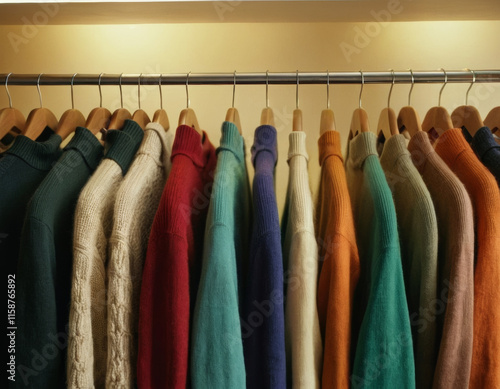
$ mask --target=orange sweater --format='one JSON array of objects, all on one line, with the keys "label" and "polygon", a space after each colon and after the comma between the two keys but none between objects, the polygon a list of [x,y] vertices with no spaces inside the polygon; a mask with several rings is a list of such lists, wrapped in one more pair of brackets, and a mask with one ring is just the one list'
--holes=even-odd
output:
[{"label": "orange sweater", "polygon": [[440,137],[436,146],[436,151],[460,179],[468,191],[473,204],[476,241],[476,260],[474,280],[474,321],[473,352],[471,373],[469,385],[469,389],[500,388],[500,244],[500,193],[494,177],[478,159],[463,136],[460,129],[452,129],[447,131]]},{"label": "orange sweater", "polygon": [[321,176],[317,208],[316,227],[320,260],[323,264],[321,269],[318,290],[318,311],[324,346],[324,353],[322,377],[322,388],[348,388],[350,372],[351,317],[353,294],[358,281],[360,269],[351,205],[340,146],[340,134],[330,130],[318,139],[321,170]]}]

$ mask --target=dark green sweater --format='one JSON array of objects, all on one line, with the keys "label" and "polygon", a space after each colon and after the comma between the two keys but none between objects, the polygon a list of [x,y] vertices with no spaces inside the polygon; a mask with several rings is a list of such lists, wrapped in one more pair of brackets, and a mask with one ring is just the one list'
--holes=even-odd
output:
[{"label": "dark green sweater", "polygon": [[103,155],[103,147],[94,135],[87,129],[78,127],[74,136],[65,148],[62,156],[37,189],[27,207],[26,216],[21,238],[21,247],[17,273],[17,311],[18,319],[17,372],[16,387],[45,388],[65,388],[66,374],[65,364],[67,340],[67,328],[71,290],[72,252],[73,218],[79,193],[99,163]]}]

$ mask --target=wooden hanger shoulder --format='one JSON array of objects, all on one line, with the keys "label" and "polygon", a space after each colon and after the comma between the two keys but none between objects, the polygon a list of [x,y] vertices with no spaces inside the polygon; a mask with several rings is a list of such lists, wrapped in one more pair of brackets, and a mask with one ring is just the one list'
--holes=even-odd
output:
[{"label": "wooden hanger shoulder", "polygon": [[86,122],[84,117],[82,113],[78,110],[74,109],[70,109],[65,111],[61,117],[59,121],[58,127],[56,133],[61,136],[63,140],[67,138],[68,135],[75,131],[76,127],[84,127]]},{"label": "wooden hanger shoulder", "polygon": [[239,113],[237,109],[232,107],[233,108],[229,108],[226,114],[225,121],[227,121],[233,123],[237,128],[241,136],[242,130],[240,118]]},{"label": "wooden hanger shoulder", "polygon": [[320,136],[329,131],[336,131],[335,122],[334,112],[330,109],[325,109],[321,112],[320,125]]},{"label": "wooden hanger shoulder", "polygon": [[397,123],[397,118],[393,109],[389,107],[382,109],[380,114],[377,129],[377,135],[383,134],[385,139],[389,139],[391,136],[399,134],[399,131]]},{"label": "wooden hanger shoulder", "polygon": [[0,110],[0,140],[9,133],[13,133],[15,135],[22,133],[26,124],[26,121],[23,114],[15,108],[5,108]]},{"label": "wooden hanger shoulder", "polygon": [[488,127],[489,127],[493,134],[500,130],[500,106],[492,109],[488,114],[484,120],[484,124]]},{"label": "wooden hanger shoulder", "polygon": [[141,109],[137,109],[132,116],[132,120],[134,121],[144,130],[147,124],[149,124],[151,121],[149,117],[145,111]]},{"label": "wooden hanger shoulder", "polygon": [[120,109],[115,110],[111,117],[108,129],[118,130],[122,129],[125,123],[125,120],[130,119],[132,119],[132,116],[128,110],[123,108],[118,108]]},{"label": "wooden hanger shoulder", "polygon": [[194,110],[190,108],[186,108],[181,111],[181,112],[179,116],[179,120],[178,125],[186,125],[194,129],[202,136],[203,136],[203,132],[198,122],[196,114]]},{"label": "wooden hanger shoulder", "polygon": [[451,117],[454,128],[460,128],[464,127],[468,131],[471,136],[474,136],[477,131],[484,126],[481,116],[478,110],[473,106],[467,105],[463,105],[458,107],[452,112]]},{"label": "wooden hanger shoulder", "polygon": [[370,130],[369,125],[368,116],[366,112],[363,108],[358,108],[354,110],[352,117],[350,128],[349,139],[351,139],[361,132],[369,132]]},{"label": "wooden hanger shoulder", "polygon": [[292,131],[303,131],[303,120],[302,111],[298,108],[293,111]]},{"label": "wooden hanger shoulder", "polygon": [[58,126],[58,120],[52,112],[46,108],[38,108],[31,111],[27,119],[26,125],[24,130],[23,135],[33,140],[35,140],[39,137],[46,127],[48,127],[55,132]]},{"label": "wooden hanger shoulder", "polygon": [[414,136],[417,132],[422,131],[422,127],[420,119],[417,111],[413,107],[409,106],[406,106],[400,109],[398,116],[397,121],[399,132],[407,131],[409,133],[410,137]]},{"label": "wooden hanger shoulder", "polygon": [[431,134],[433,138],[441,135],[446,131],[453,128],[453,124],[450,116],[448,112],[443,106],[437,106],[430,109],[427,113],[422,123],[422,130],[428,133],[434,131],[437,133],[435,134]]},{"label": "wooden hanger shoulder", "polygon": [[158,123],[163,127],[165,131],[168,131],[170,127],[168,116],[165,110],[163,109],[159,109],[155,111],[153,118],[153,122]]},{"label": "wooden hanger shoulder", "polygon": [[261,119],[260,124],[263,125],[269,125],[275,127],[274,116],[273,111],[271,108],[267,107],[263,109],[261,115]]},{"label": "wooden hanger shoulder", "polygon": [[110,121],[112,114],[108,109],[101,107],[97,107],[90,112],[86,122],[85,127],[91,131],[95,135],[97,135],[101,129],[105,128],[109,128]]}]

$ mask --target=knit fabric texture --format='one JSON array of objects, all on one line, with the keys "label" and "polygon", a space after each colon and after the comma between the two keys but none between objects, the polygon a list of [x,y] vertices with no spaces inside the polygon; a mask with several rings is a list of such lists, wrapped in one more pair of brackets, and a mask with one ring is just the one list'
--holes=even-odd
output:
[{"label": "knit fabric texture", "polygon": [[415,371],[411,330],[402,269],[399,241],[395,208],[391,193],[378,158],[376,147],[376,134],[369,132],[363,132],[349,141],[346,159],[346,167],[349,192],[351,196],[361,268],[360,279],[358,285],[353,309],[356,313],[353,331],[359,330],[351,382],[353,388],[415,388]]},{"label": "knit fabric texture", "polygon": [[255,174],[253,182],[253,203],[254,221],[252,234],[242,321],[242,331],[247,379],[247,388],[263,389],[267,388],[280,389],[286,388],[286,369],[283,270],[279,219],[274,184],[274,172],[277,159],[277,133],[275,127],[263,125],[256,128],[252,150],[252,162],[255,168]]},{"label": "knit fabric texture", "polygon": [[113,228],[109,242],[107,329],[107,338],[108,346],[106,380],[106,388],[135,388],[136,378],[139,309],[139,302],[143,269],[150,232],[156,210],[171,167],[170,157],[175,130],[166,131],[159,123],[149,123],[144,130],[144,137],[127,174],[120,185],[116,195],[113,215]]},{"label": "knit fabric texture", "polygon": [[463,136],[460,129],[450,129],[441,135],[436,146],[436,151],[456,174],[465,186],[471,198],[474,213],[475,233],[476,243],[475,248],[476,252],[474,282],[474,330],[472,364],[469,388],[473,389],[486,388],[500,388],[500,306],[498,302],[500,298],[500,259],[500,194],[495,178],[478,159]]},{"label": "knit fabric texture", "polygon": [[233,123],[225,121],[222,125],[220,145],[217,150],[217,162],[205,231],[202,270],[194,314],[193,322],[190,367],[193,387],[228,388],[244,388],[246,379],[240,321],[240,275],[243,267],[247,262],[250,238],[249,229],[251,225],[251,206],[249,182],[245,160],[245,149],[244,140]]},{"label": "knit fabric texture", "polygon": [[481,127],[472,138],[465,127],[462,127],[462,133],[470,144],[475,153],[480,160],[496,178],[497,183],[500,188],[500,145],[495,140],[494,136],[488,127]]},{"label": "knit fabric texture", "polygon": [[188,383],[188,357],[191,315],[196,297],[203,251],[203,239],[207,213],[209,205],[216,162],[215,150],[205,132],[202,137],[194,128],[183,125],[178,127],[172,150],[172,167],[153,221],[144,268],[141,289],[139,312],[139,338],[137,372],[138,384],[139,388],[185,388]]},{"label": "knit fabric texture", "polygon": [[[67,330],[71,289],[73,218],[79,193],[102,158],[103,148],[96,137],[87,128],[77,127],[74,136],[65,148],[63,154],[39,186],[28,205],[21,240],[21,245],[17,276],[17,293],[16,297],[18,326],[17,363],[26,378],[16,380],[17,387],[58,388],[66,388],[66,376],[65,365],[67,349]],[[46,353],[50,347],[50,358],[44,358],[44,367],[36,374],[30,374],[32,369],[37,369],[31,364],[34,357]]]},{"label": "knit fabric texture", "polygon": [[5,152],[0,160],[0,251],[7,270],[7,274],[15,274],[19,253],[21,233],[27,204],[38,186],[46,176],[61,154],[60,145],[62,138],[48,130],[43,133],[40,141],[36,142],[22,135],[17,136],[11,148]]},{"label": "knit fabric texture", "polygon": [[474,230],[472,205],[465,187],[434,150],[426,133],[421,131],[411,137],[408,147],[413,163],[420,173],[432,197],[438,225],[438,287],[435,304],[427,308],[427,321],[423,317],[418,324],[424,331],[432,320],[437,322],[437,343],[439,347],[432,388],[437,389],[451,388],[464,389],[468,388],[472,356],[473,327],[474,241]]},{"label": "knit fabric texture", "polygon": [[429,192],[424,182],[412,161],[406,146],[406,139],[404,135],[400,134],[389,137],[383,146],[380,162],[392,193],[396,211],[404,277],[413,338],[415,365],[416,388],[427,389],[432,387],[437,356],[438,344],[436,338],[436,319],[429,320],[424,314],[433,308],[437,294],[438,264],[438,234],[437,221],[433,203]]},{"label": "knit fabric texture", "polygon": [[329,131],[320,136],[318,141],[321,170],[320,182],[316,212],[316,229],[320,263],[322,263],[317,294],[317,302],[324,352],[322,368],[322,387],[332,389],[349,387],[349,379],[351,371],[351,329],[354,292],[359,279],[360,267],[351,203],[342,156],[340,134],[335,131]]},{"label": "knit fabric texture", "polygon": [[113,225],[113,212],[117,192],[140,144],[143,137],[143,130],[133,120],[126,120],[122,130],[109,130],[106,137],[107,149],[105,157],[81,192],[75,212],[73,254],[73,267],[70,314],[69,321],[69,337],[67,367],[68,388],[104,388],[106,379],[107,349],[107,282],[108,244]]}]

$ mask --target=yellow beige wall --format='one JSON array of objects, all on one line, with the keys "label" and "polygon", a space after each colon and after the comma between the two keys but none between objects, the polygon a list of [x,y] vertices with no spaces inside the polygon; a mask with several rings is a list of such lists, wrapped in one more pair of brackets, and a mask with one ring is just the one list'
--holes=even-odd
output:
[{"label": "yellow beige wall", "polygon": [[[0,26],[0,73],[121,73],[138,73],[264,71],[324,71],[408,69],[421,70],[473,68],[478,69],[500,68],[500,50],[495,42],[500,33],[500,22],[411,22],[382,24],[374,21],[370,23],[244,24],[97,25],[39,26],[29,31],[24,26]],[[279,153],[276,185],[280,211],[284,203],[288,173],[286,158],[295,100],[295,86],[269,86],[270,105],[274,109],[278,133]],[[232,86],[191,86],[190,91],[191,105],[196,111],[200,124],[208,133],[213,143],[218,146],[221,123],[231,102]],[[326,87],[303,85],[299,90],[305,130],[308,136],[309,163],[312,188],[316,190],[319,174],[317,142],[320,113],[326,106]],[[265,104],[265,86],[237,86],[236,91],[236,105],[240,112],[247,149],[251,146],[254,129],[258,125],[261,111]],[[341,132],[344,150],[352,110],[357,107],[359,87],[332,85],[331,90],[331,105],[336,115],[337,128]],[[389,85],[369,85],[364,88],[363,105],[368,112],[372,127],[376,125],[380,111],[386,104]],[[498,84],[477,85],[471,90],[470,98],[484,117],[493,106],[500,105],[500,89]],[[44,104],[58,116],[70,106],[70,88],[61,86],[42,86]],[[184,86],[163,86],[164,104],[172,123],[176,122],[180,111],[186,103]],[[415,85],[412,101],[422,118],[429,107],[437,104],[439,85],[421,85]],[[39,104],[35,87],[11,86],[13,102],[25,115]],[[98,104],[98,87],[78,86],[75,90],[75,104],[85,115]],[[449,84],[443,92],[442,104],[450,110],[463,103],[467,84]],[[142,89],[142,105],[151,116],[160,103],[157,87],[147,86]],[[119,106],[119,87],[107,86],[103,88],[104,105],[112,111]],[[396,111],[407,103],[408,85],[395,85],[391,104]],[[137,89],[126,85],[123,89],[126,109],[135,110],[137,105]],[[0,107],[7,106],[7,98],[2,88],[0,92]]]}]

